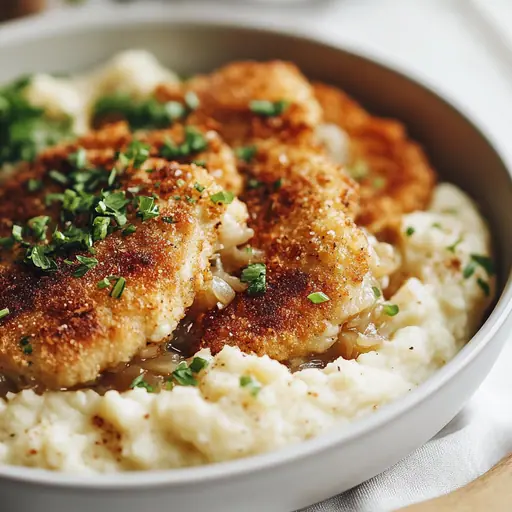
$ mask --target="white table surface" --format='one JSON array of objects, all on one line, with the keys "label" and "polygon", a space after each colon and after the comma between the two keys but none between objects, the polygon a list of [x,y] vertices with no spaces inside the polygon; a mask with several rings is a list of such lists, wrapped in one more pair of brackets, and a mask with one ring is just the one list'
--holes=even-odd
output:
[{"label": "white table surface", "polygon": [[[512,167],[512,0],[322,0],[300,4],[296,2],[203,1],[203,2],[182,1],[178,2],[160,2],[163,9],[206,12],[214,19],[264,19],[271,26],[305,26],[313,33],[320,33],[338,42],[396,64],[420,78],[461,106],[482,128]],[[476,478],[512,449],[512,344],[509,343],[490,375],[461,414],[436,437],[393,469],[364,485],[309,510],[325,512],[347,510],[388,510],[449,491]],[[101,7],[103,0],[89,0]],[[56,7],[60,0],[53,0]]]}]

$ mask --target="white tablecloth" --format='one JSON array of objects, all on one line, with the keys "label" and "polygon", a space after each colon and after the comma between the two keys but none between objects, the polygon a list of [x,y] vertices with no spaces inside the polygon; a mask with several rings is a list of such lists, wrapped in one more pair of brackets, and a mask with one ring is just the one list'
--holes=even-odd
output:
[{"label": "white tablecloth", "polygon": [[[334,41],[347,44],[396,63],[454,99],[481,125],[512,165],[512,0],[320,0],[304,3],[268,1],[255,6],[247,1],[225,3],[211,0],[199,7],[197,2],[169,2],[170,9],[209,12],[212,17],[223,19],[265,18],[271,25],[300,25],[329,37]],[[306,512],[387,511],[448,492],[472,480],[487,470],[512,448],[512,346],[509,344],[490,375],[464,410],[436,437],[388,471],[350,491],[310,508]]]}]

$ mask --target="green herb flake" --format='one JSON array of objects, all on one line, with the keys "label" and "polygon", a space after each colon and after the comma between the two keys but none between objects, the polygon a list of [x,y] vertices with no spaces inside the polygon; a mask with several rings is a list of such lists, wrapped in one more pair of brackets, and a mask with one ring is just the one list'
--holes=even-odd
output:
[{"label": "green herb flake", "polygon": [[438,229],[443,229],[441,224],[438,222],[436,222],[432,224],[432,227]]},{"label": "green herb flake", "polygon": [[374,189],[378,190],[382,189],[386,186],[386,182],[385,178],[382,177],[378,177],[373,180],[372,185]]},{"label": "green herb flake", "polygon": [[247,182],[247,188],[250,189],[256,189],[262,186],[262,182],[254,178],[249,178]]},{"label": "green herb flake", "polygon": [[111,291],[110,296],[117,299],[120,299],[122,294],[124,291],[126,284],[126,280],[122,277],[118,277],[117,281]]},{"label": "green herb flake", "polygon": [[407,237],[408,237],[412,236],[415,232],[415,228],[411,226],[410,226],[406,228],[405,233]]},{"label": "green herb flake", "polygon": [[150,393],[154,392],[154,388],[144,379],[144,374],[140,374],[133,380],[129,387],[132,389],[138,388],[142,388],[146,389],[146,391]]},{"label": "green herb flake", "polygon": [[68,158],[69,163],[74,167],[78,169],[82,169],[86,167],[87,163],[87,153],[85,149],[80,147],[77,151],[69,155]]},{"label": "green herb flake", "polygon": [[285,100],[281,100],[274,102],[266,100],[254,100],[249,103],[249,107],[252,112],[258,115],[266,117],[271,117],[278,116],[285,112],[290,106],[290,102]]},{"label": "green herb flake", "polygon": [[9,308],[4,308],[0,310],[0,319],[2,319],[4,318],[10,314],[10,312]]},{"label": "green herb flake", "polygon": [[199,106],[200,105],[200,101],[196,93],[192,91],[188,91],[185,95],[184,99],[186,105],[190,111],[192,111],[196,110]]},{"label": "green herb flake", "polygon": [[320,304],[329,301],[330,299],[325,293],[321,292],[314,292],[310,294],[306,297],[314,304]]},{"label": "green herb flake", "polygon": [[67,176],[60,172],[56,170],[50,170],[48,173],[49,177],[56,182],[62,185],[67,185],[69,182]]},{"label": "green herb flake", "polygon": [[168,224],[175,224],[176,222],[172,216],[162,216],[161,218],[163,222],[167,223]]},{"label": "green herb flake", "polygon": [[24,355],[31,355],[33,351],[33,347],[30,343],[30,338],[27,336],[25,336],[20,339],[19,345]]},{"label": "green herb flake", "polygon": [[150,156],[150,147],[149,145],[138,140],[133,140],[128,146],[124,153],[127,158],[131,161],[134,169],[139,169],[142,165]]},{"label": "green herb flake", "polygon": [[22,243],[24,242],[23,237],[23,230],[21,226],[17,225],[13,225],[12,228],[12,238],[16,241]]},{"label": "green herb flake", "polygon": [[83,256],[77,254],[76,258],[80,264],[77,268],[73,274],[74,277],[80,278],[84,276],[88,271],[95,267],[99,263],[97,259]]},{"label": "green herb flake", "polygon": [[25,257],[25,262],[31,264],[40,270],[49,272],[57,270],[56,261],[46,255],[44,246],[33,246],[27,250]]},{"label": "green herb flake", "polygon": [[129,224],[123,229],[122,234],[124,236],[128,236],[136,232],[137,229],[135,225],[131,224]]},{"label": "green herb flake", "polygon": [[111,283],[109,278],[107,277],[105,277],[105,278],[98,282],[97,284],[97,288],[100,289],[104,289],[110,287]]},{"label": "green herb flake", "polygon": [[27,190],[30,192],[34,192],[38,191],[42,189],[43,183],[41,180],[32,178],[27,181]]},{"label": "green herb flake", "polygon": [[194,376],[193,372],[191,368],[187,366],[186,362],[182,361],[172,373],[172,377],[175,379],[178,384],[185,386],[197,386],[198,382]]},{"label": "green herb flake", "polygon": [[483,255],[475,254],[470,254],[471,260],[484,269],[488,276],[492,276],[495,275],[495,270],[493,262],[491,258],[487,256]]},{"label": "green herb flake", "polygon": [[265,264],[261,263],[256,263],[248,265],[242,272],[240,280],[244,283],[248,284],[247,293],[252,296],[264,293],[266,290],[266,268]]},{"label": "green herb flake", "polygon": [[275,191],[279,190],[282,186],[283,182],[283,180],[284,179],[280,178],[273,183],[273,187]]},{"label": "green herb flake", "polygon": [[370,172],[368,164],[362,160],[356,160],[353,164],[346,167],[345,169],[351,178],[357,181],[361,181],[368,176]]},{"label": "green herb flake", "polygon": [[254,398],[257,396],[261,390],[261,384],[255,379],[251,376],[246,375],[242,376],[241,375],[239,382],[241,387],[246,388]]},{"label": "green herb flake", "polygon": [[185,196],[186,201],[190,204],[194,204],[198,201],[196,199],[189,196]]},{"label": "green herb flake", "polygon": [[181,178],[176,181],[176,185],[181,188],[182,187],[186,185],[186,182],[182,179]]},{"label": "green herb flake", "polygon": [[192,163],[193,164],[197,166],[206,168],[207,164],[208,163],[204,160],[193,160]]},{"label": "green herb flake", "polygon": [[211,201],[215,203],[230,204],[233,202],[235,196],[232,192],[223,190],[223,191],[218,192],[210,196]]},{"label": "green herb flake", "polygon": [[384,304],[383,306],[383,310],[385,314],[392,317],[393,316],[397,315],[399,312],[399,306],[395,304]]},{"label": "green herb flake", "polygon": [[207,360],[200,357],[194,357],[192,361],[189,366],[193,373],[198,373],[209,365]]},{"label": "green herb flake", "polygon": [[137,216],[142,218],[143,222],[153,218],[158,217],[159,213],[159,206],[155,202],[155,198],[148,196],[138,196],[138,207]]},{"label": "green herb flake", "polygon": [[239,147],[235,149],[235,154],[237,158],[247,163],[250,163],[253,159],[257,153],[257,148],[254,144],[249,146]]},{"label": "green herb flake", "polygon": [[462,274],[464,279],[469,279],[474,273],[477,267],[477,265],[475,261],[471,260],[465,267],[463,270],[463,274]]},{"label": "green herb flake", "polygon": [[373,285],[372,290],[374,295],[376,299],[380,298],[382,296],[382,292],[381,291],[378,287],[374,286]]},{"label": "green herb flake", "polygon": [[108,229],[110,225],[111,221],[110,217],[99,216],[94,219],[93,223],[93,227],[92,236],[95,241],[105,239],[108,233]]},{"label": "green herb flake", "polygon": [[202,185],[196,182],[194,185],[194,189],[201,193],[205,190],[205,187]]},{"label": "green herb flake", "polygon": [[480,278],[478,278],[477,281],[478,286],[479,286],[486,296],[489,296],[490,294],[490,288],[489,283]]},{"label": "green herb flake", "polygon": [[445,248],[450,252],[455,253],[457,246],[463,241],[463,237],[461,234],[454,243],[447,247]]},{"label": "green herb flake", "polygon": [[43,240],[46,238],[46,234],[50,220],[50,216],[38,216],[30,219],[27,224],[32,231],[34,236],[38,240]]}]

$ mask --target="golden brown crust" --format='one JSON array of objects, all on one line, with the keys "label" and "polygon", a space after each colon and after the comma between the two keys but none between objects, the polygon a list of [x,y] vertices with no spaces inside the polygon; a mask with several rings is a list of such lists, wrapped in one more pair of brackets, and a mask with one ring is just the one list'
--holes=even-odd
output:
[{"label": "golden brown crust", "polygon": [[315,96],[323,108],[324,122],[336,124],[348,134],[350,142],[350,152],[348,169],[363,166],[365,174],[359,178],[361,199],[360,214],[356,221],[375,233],[382,233],[397,226],[402,214],[427,208],[435,183],[435,174],[420,146],[408,138],[404,126],[396,120],[378,118],[370,115],[362,107],[340,90],[334,87],[319,83],[314,83]]},{"label": "golden brown crust", "polygon": [[[364,289],[363,282],[368,272],[367,240],[347,214],[352,209],[356,194],[356,185],[320,152],[307,146],[287,146],[271,141],[258,143],[258,152],[253,163],[248,166],[249,175],[260,183],[258,187],[247,192],[244,197],[251,213],[249,225],[255,230],[253,245],[264,250],[268,288],[262,296],[251,296],[246,293],[239,294],[226,309],[209,313],[204,317],[202,344],[216,352],[226,344],[239,346],[242,350],[285,360],[323,351],[337,334],[339,326],[350,316],[357,313],[366,299],[360,295]],[[307,297],[312,292],[324,292],[331,300],[322,304],[313,304]]]},{"label": "golden brown crust", "polygon": [[[264,139],[272,136],[285,140],[307,135],[305,128],[312,128],[320,121],[321,115],[320,107],[314,97],[312,87],[294,64],[280,61],[260,62],[247,61],[231,63],[208,75],[199,75],[179,86],[175,84],[163,85],[157,89],[157,97],[162,101],[181,99],[186,91],[194,91],[200,99],[200,106],[190,117],[190,122],[194,124],[210,126],[217,130],[228,143],[237,146],[246,144],[255,139]],[[273,102],[286,101],[290,104],[281,115],[267,117],[256,114],[249,107],[252,100],[264,100]]]},{"label": "golden brown crust", "polygon": [[[218,235],[218,226],[227,206],[211,202],[210,195],[221,189],[201,166],[172,162],[153,156],[138,169],[129,166],[120,179],[119,189],[127,191],[142,187],[139,193],[148,196],[156,192],[161,215],[143,222],[135,217],[134,206],[128,206],[128,220],[137,226],[136,232],[126,237],[119,230],[94,244],[99,264],[80,278],[71,276],[78,266],[64,264],[65,255],[56,257],[59,268],[56,272],[43,273],[19,260],[24,249],[2,250],[0,272],[0,308],[8,307],[11,313],[0,321],[2,332],[0,339],[0,371],[8,375],[21,376],[29,383],[34,381],[50,387],[67,387],[94,380],[100,371],[115,364],[128,361],[146,344],[146,340],[160,341],[170,334],[191,304],[209,269],[208,260]],[[30,217],[43,214],[55,217],[55,207],[45,207],[44,197],[48,192],[60,189],[48,176],[48,170],[56,169],[66,175],[71,169],[66,157],[80,147],[86,147],[89,165],[109,172],[114,164],[115,151],[123,149],[131,137],[123,127],[112,126],[72,144],[48,150],[32,165],[28,166],[5,184],[0,192],[0,236],[9,236],[13,222],[23,225]],[[109,289],[98,289],[97,283],[110,274],[126,278],[126,288],[120,299],[109,296]],[[180,141],[178,128],[145,136],[155,156],[164,138]],[[42,179],[46,186],[42,191],[27,193],[28,178]],[[32,350],[30,354],[24,352],[21,340],[27,338]],[[206,188],[201,192],[193,187],[197,183]],[[174,223],[165,222],[164,217],[172,217]],[[75,252],[67,257],[74,261]]]}]

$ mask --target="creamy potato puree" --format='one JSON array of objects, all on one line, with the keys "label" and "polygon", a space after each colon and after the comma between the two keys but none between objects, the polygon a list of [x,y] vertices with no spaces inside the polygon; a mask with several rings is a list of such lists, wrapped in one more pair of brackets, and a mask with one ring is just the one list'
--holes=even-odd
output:
[{"label": "creamy potato puree", "polygon": [[[493,297],[494,281],[485,265],[475,263],[475,256],[490,256],[490,239],[487,227],[470,199],[454,185],[442,184],[437,187],[429,210],[404,215],[395,251],[370,237],[377,266],[371,269],[386,293],[386,304],[398,305],[399,313],[391,316],[381,309],[376,322],[385,341],[375,350],[370,350],[351,360],[339,358],[320,369],[312,367],[293,373],[284,365],[269,358],[244,354],[239,349],[227,346],[213,358],[207,349],[195,354],[209,362],[197,375],[198,386],[179,386],[153,394],[140,387],[126,392],[108,391],[103,396],[92,390],[36,393],[29,389],[0,400],[0,463],[38,467],[61,471],[87,473],[184,467],[229,460],[269,451],[313,437],[331,428],[344,428],[344,424],[373,411],[416,387],[453,357],[479,326],[483,313]],[[30,101],[46,110],[48,116],[72,116],[76,134],[89,129],[91,107],[100,96],[117,92],[129,94],[137,98],[148,97],[158,83],[177,81],[176,75],[162,67],[152,55],[142,51],[128,51],[89,74],[66,79],[36,74],[26,92]],[[322,125],[317,135],[328,147],[337,161],[346,161],[348,137],[335,125]],[[248,234],[235,232],[227,221],[222,241],[224,249],[244,242]],[[233,260],[240,259],[237,248],[230,256]]]},{"label": "creamy potato puree", "polygon": [[[229,460],[268,451],[313,437],[331,428],[342,428],[345,423],[370,412],[413,389],[453,357],[472,334],[490,300],[478,284],[480,278],[494,286],[483,268],[478,266],[470,278],[464,278],[461,271],[474,254],[489,254],[489,234],[474,205],[461,191],[452,185],[443,184],[437,187],[431,209],[404,216],[399,247],[403,258],[402,272],[408,276],[389,302],[400,306],[399,314],[384,319],[390,337],[378,350],[362,354],[355,360],[337,359],[322,369],[310,368],[292,374],[284,365],[268,358],[243,354],[236,348],[226,347],[213,359],[206,350],[198,353],[210,363],[198,376],[199,386],[177,386],[172,390],[154,394],[138,389],[122,393],[109,390],[103,397],[93,391],[47,392],[41,397],[30,390],[10,395],[0,403],[0,461],[5,464],[26,465],[70,472],[107,472],[142,469],[173,468]],[[252,386],[241,386],[241,379],[251,378]],[[462,238],[452,251],[453,244]],[[454,267],[453,260],[461,262]]]}]

